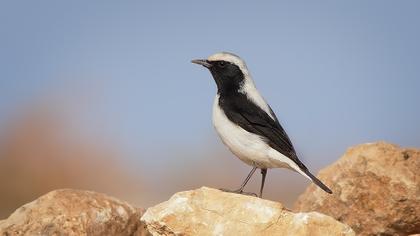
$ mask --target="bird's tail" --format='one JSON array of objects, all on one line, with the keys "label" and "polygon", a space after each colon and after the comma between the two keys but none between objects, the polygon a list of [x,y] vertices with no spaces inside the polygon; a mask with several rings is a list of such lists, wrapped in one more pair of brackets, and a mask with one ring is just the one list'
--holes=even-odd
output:
[{"label": "bird's tail", "polygon": [[314,184],[315,184],[326,192],[330,194],[334,193],[325,185],[325,184],[321,182],[318,178],[311,174],[307,168],[300,168],[301,171],[304,172],[307,177],[312,180]]}]

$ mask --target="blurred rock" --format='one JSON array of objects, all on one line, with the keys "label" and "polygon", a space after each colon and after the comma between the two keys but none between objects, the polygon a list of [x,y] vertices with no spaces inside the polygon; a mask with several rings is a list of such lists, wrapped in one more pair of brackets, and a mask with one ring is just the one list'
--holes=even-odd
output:
[{"label": "blurred rock", "polygon": [[138,204],[143,203],[145,183],[141,182],[143,171],[140,166],[134,170],[125,159],[122,151],[112,140],[106,141],[94,135],[86,135],[76,130],[60,112],[49,107],[35,106],[28,110],[24,110],[11,120],[2,122],[0,126],[0,184],[1,188],[0,201],[0,219],[6,218],[16,209],[26,203],[46,193],[59,188],[88,189],[111,194]]},{"label": "blurred rock", "polygon": [[316,212],[306,213],[294,213],[286,209],[279,203],[261,199],[254,197],[222,192],[217,190],[204,187],[196,190],[177,193],[165,202],[148,209],[141,219],[149,232],[153,235],[321,235],[325,236],[332,235],[354,235],[352,229],[328,216]]},{"label": "blurred rock", "polygon": [[142,210],[135,208],[126,203],[105,195],[93,192],[67,189],[53,191],[19,208],[7,219],[0,222],[0,231],[1,235],[98,235],[142,235],[142,227],[139,219],[143,212]]},{"label": "blurred rock", "polygon": [[391,144],[381,142],[360,145],[349,149],[340,160],[320,172],[319,177],[334,191],[332,195],[324,194],[322,190],[312,185],[299,197],[293,208],[297,211],[317,211],[329,215],[353,228],[358,235],[404,235],[420,233],[420,149],[403,149]]}]

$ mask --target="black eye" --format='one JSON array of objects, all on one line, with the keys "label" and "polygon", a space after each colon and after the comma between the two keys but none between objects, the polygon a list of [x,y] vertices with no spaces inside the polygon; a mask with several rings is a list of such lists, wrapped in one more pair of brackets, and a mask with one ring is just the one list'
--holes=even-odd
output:
[{"label": "black eye", "polygon": [[224,68],[225,67],[227,63],[224,61],[220,61],[219,60],[218,65],[220,68]]}]

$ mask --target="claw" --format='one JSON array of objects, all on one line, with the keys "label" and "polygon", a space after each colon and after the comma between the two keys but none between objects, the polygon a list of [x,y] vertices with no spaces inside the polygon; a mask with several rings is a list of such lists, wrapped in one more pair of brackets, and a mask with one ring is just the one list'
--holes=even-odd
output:
[{"label": "claw", "polygon": [[242,192],[239,194],[251,196],[258,197],[256,193],[248,192]]},{"label": "claw", "polygon": [[234,190],[230,190],[221,188],[222,189],[218,189],[225,192],[227,192],[239,194],[251,196],[257,197],[257,194],[250,192],[245,192],[241,189]]}]

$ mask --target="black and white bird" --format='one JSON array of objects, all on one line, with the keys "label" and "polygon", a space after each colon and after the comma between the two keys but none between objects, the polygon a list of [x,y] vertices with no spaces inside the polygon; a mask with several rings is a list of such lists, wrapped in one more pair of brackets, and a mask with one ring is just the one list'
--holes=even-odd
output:
[{"label": "black and white bird", "polygon": [[295,150],[287,134],[280,124],[275,114],[256,88],[245,63],[240,57],[234,54],[226,52],[221,52],[210,56],[206,59],[202,59],[192,60],[192,63],[201,65],[209,69],[217,85],[217,94],[214,101],[213,110],[213,124],[217,132],[226,146],[241,160],[253,168],[239,189],[231,191],[225,190],[242,194],[245,186],[257,168],[261,169],[262,179],[259,196],[262,196],[267,169],[272,168],[287,168],[297,172],[309,179],[326,192],[331,194],[333,192],[317,178],[309,172],[308,168],[299,160]]}]

